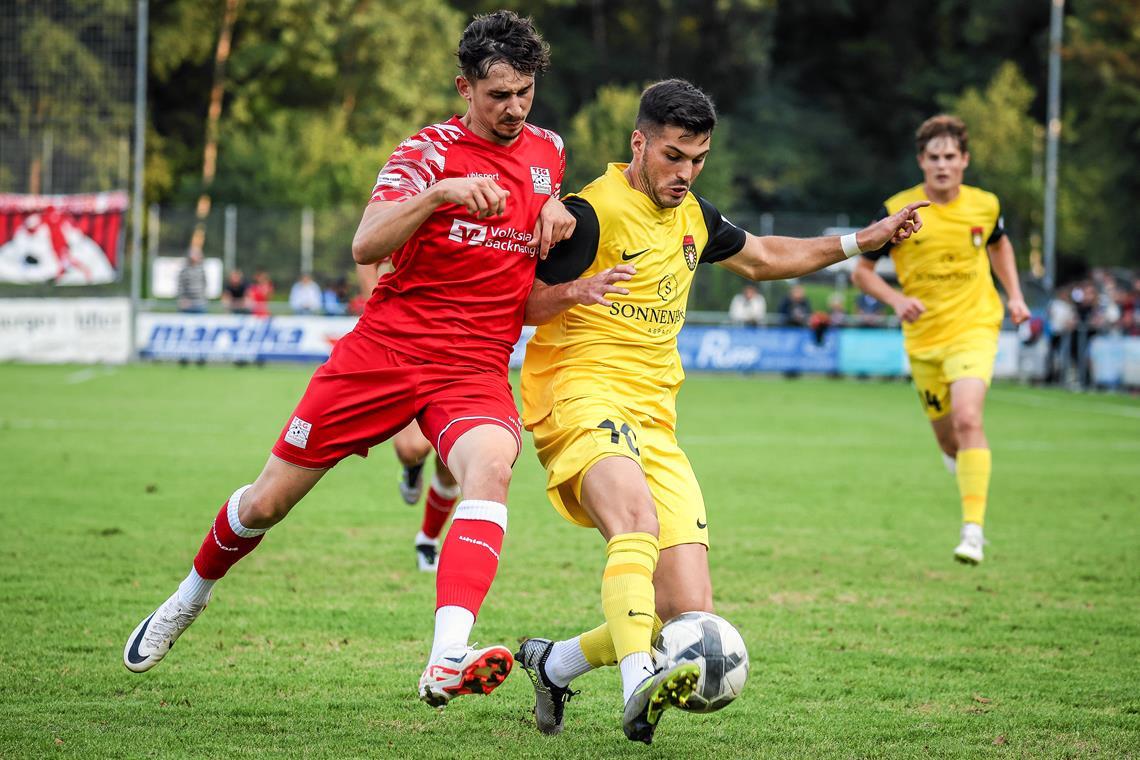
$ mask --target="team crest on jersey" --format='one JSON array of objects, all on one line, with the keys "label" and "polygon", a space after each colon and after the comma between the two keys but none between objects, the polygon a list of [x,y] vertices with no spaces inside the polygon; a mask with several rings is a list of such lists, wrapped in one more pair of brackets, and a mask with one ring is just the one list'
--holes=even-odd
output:
[{"label": "team crest on jersey", "polygon": [[971,230],[971,235],[973,246],[976,248],[981,248],[983,243],[983,233],[984,231],[982,227],[973,227]]},{"label": "team crest on jersey", "polygon": [[312,423],[307,422],[295,416],[290,423],[284,439],[285,442],[293,445],[301,449],[305,449],[312,427]]},{"label": "team crest on jersey", "polygon": [[534,192],[537,194],[552,195],[552,181],[549,169],[542,167],[531,166],[530,169]]},{"label": "team crest on jersey", "polygon": [[690,271],[695,270],[698,262],[697,250],[693,235],[685,235],[683,239],[683,251],[686,263]]}]

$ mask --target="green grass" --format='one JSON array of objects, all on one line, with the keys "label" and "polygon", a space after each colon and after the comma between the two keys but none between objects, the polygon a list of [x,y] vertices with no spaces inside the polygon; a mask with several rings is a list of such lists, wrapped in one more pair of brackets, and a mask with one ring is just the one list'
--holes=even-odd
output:
[{"label": "green grass", "polygon": [[[531,685],[520,671],[489,698],[463,698],[438,715],[413,696],[430,636],[434,582],[416,571],[410,545],[420,514],[397,499],[394,459],[388,445],[342,464],[217,588],[212,606],[158,668],[140,676],[121,666],[124,638],[182,578],[211,518],[232,489],[254,477],[307,379],[310,369],[146,366],[117,369],[0,366],[0,757],[41,756],[581,757],[1051,757],[1140,755],[1140,402],[998,385],[987,408],[987,428],[995,452],[986,564],[968,569],[950,561],[959,523],[954,482],[946,474],[911,390],[905,384],[696,376],[682,392],[680,437],[704,486],[713,544],[711,559],[718,609],[742,630],[753,658],[751,679],[739,702],[712,716],[666,715],[652,748],[631,745],[621,734],[619,681],[613,670],[582,677],[561,738],[540,737],[530,723]],[[601,540],[558,519],[542,493],[542,472],[528,449],[516,469],[504,563],[476,631],[479,641],[510,643],[525,635],[568,636],[598,623]]]}]

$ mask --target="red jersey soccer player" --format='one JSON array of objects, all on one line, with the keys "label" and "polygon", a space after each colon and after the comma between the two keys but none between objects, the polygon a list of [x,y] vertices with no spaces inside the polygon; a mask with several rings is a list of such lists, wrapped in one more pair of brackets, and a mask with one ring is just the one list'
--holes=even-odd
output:
[{"label": "red jersey soccer player", "polygon": [[334,464],[353,453],[362,455],[415,420],[460,482],[465,499],[458,505],[439,560],[435,633],[429,660],[419,684],[419,696],[431,706],[442,706],[458,694],[489,693],[513,666],[510,651],[501,645],[475,650],[468,645],[470,630],[495,575],[507,521],[506,498],[513,464],[520,449],[520,424],[507,378],[507,362],[522,325],[525,304],[535,275],[534,253],[569,235],[574,221],[557,200],[565,165],[561,140],[553,133],[527,124],[537,72],[547,67],[549,50],[528,19],[503,11],[475,19],[464,32],[457,51],[462,71],[455,84],[469,106],[465,116],[427,127],[400,145],[383,168],[353,241],[354,260],[365,266],[391,256],[395,270],[381,279],[355,329],[337,343],[328,362],[317,369],[256,482],[238,489],[221,508],[180,588],[131,634],[124,651],[125,666],[140,673],[156,665],[207,604],[214,583],[259,543],[264,533],[283,518]]}]

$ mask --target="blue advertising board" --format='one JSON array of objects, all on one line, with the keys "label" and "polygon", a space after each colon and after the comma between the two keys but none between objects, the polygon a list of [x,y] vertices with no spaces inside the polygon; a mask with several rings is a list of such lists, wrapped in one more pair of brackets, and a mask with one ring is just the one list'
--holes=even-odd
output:
[{"label": "blue advertising board", "polygon": [[763,329],[732,327],[685,326],[678,336],[678,348],[683,366],[689,371],[736,371],[833,373],[838,371],[838,342],[835,331],[826,331],[818,342],[814,331],[804,328],[775,328]]}]

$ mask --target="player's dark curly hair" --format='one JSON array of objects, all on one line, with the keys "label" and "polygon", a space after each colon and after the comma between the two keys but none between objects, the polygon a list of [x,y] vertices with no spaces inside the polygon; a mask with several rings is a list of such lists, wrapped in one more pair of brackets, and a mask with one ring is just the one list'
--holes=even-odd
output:
[{"label": "player's dark curly hair", "polygon": [[513,11],[501,10],[494,13],[476,16],[463,33],[456,53],[463,76],[472,81],[486,78],[491,67],[496,63],[505,62],[522,75],[533,75],[537,72],[545,71],[549,65],[549,46],[535,28],[530,17],[521,17]]},{"label": "player's dark curly hair", "polygon": [[664,126],[682,127],[686,135],[698,135],[712,132],[717,122],[715,107],[708,95],[688,81],[680,79],[670,79],[658,82],[646,88],[641,96],[636,128],[646,135],[658,132]]},{"label": "player's dark curly hair", "polygon": [[947,114],[939,114],[928,119],[916,130],[916,152],[921,155],[929,141],[937,137],[948,136],[955,139],[961,153],[966,153],[968,149],[968,131],[965,122],[961,119],[955,116]]}]

